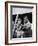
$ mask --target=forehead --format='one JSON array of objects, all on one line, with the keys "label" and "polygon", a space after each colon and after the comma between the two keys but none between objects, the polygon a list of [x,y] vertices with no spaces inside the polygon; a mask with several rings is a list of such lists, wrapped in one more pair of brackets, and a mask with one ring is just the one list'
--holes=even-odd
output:
[{"label": "forehead", "polygon": [[18,20],[21,21],[20,17]]},{"label": "forehead", "polygon": [[25,16],[24,19],[28,17],[26,16]]}]

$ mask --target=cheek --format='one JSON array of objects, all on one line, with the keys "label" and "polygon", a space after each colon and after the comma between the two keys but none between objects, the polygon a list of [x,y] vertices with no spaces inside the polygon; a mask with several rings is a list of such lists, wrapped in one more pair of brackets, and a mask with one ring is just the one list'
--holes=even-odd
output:
[{"label": "cheek", "polygon": [[21,21],[18,22],[21,23]]},{"label": "cheek", "polygon": [[23,21],[26,22],[26,20]]}]

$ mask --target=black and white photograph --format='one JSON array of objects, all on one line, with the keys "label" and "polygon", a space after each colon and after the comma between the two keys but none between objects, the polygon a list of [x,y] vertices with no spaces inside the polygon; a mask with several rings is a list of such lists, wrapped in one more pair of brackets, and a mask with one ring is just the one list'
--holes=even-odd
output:
[{"label": "black and white photograph", "polygon": [[12,8],[11,11],[12,9],[11,18],[11,38],[21,38],[32,37],[32,26],[31,28],[32,24],[32,8],[21,8],[15,7],[17,8],[13,7],[10,7]]},{"label": "black and white photograph", "polygon": [[6,9],[5,14],[5,43],[12,44],[26,43],[36,43],[37,41],[37,27],[36,29],[37,25],[37,14],[36,3],[30,3],[16,2],[6,2],[5,7],[5,11]]}]

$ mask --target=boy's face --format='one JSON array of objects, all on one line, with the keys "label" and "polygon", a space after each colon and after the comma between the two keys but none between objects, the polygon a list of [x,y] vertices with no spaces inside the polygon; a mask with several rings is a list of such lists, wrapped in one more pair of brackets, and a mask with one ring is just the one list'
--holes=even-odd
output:
[{"label": "boy's face", "polygon": [[18,24],[21,24],[21,19],[19,17],[18,22]]},{"label": "boy's face", "polygon": [[27,23],[28,21],[28,19],[26,15],[24,18],[24,23]]}]

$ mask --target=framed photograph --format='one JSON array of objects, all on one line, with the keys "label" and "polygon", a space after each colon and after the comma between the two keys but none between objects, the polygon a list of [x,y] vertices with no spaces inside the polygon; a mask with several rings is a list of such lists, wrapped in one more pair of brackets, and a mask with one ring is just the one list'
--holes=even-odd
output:
[{"label": "framed photograph", "polygon": [[36,3],[32,3],[22,2],[16,2],[9,1],[5,2],[5,44],[18,44],[31,43],[36,43],[37,41],[37,4]]}]

